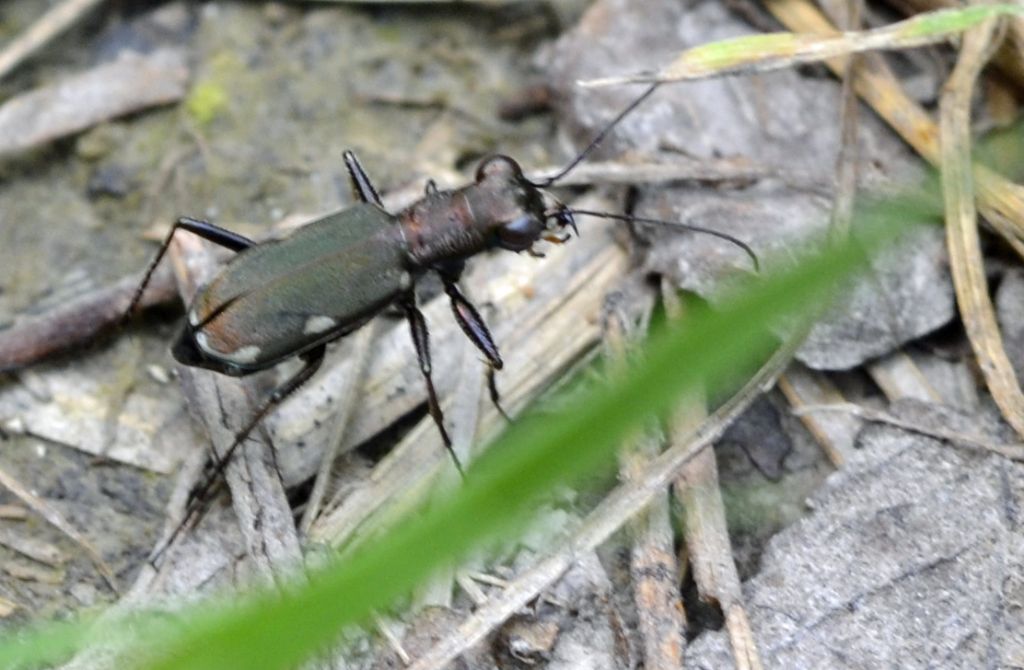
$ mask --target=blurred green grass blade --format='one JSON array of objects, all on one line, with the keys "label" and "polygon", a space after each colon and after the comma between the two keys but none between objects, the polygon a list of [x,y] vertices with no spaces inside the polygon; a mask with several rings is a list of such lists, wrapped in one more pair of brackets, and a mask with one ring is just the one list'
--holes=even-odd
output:
[{"label": "blurred green grass blade", "polygon": [[[729,372],[747,368],[765,358],[776,343],[768,327],[782,317],[810,313],[866,261],[866,254],[892,241],[912,223],[934,213],[934,199],[887,203],[861,218],[857,239],[812,255],[791,271],[764,280],[732,299],[725,308],[689,319],[684,327],[654,335],[638,365],[624,376],[579,397],[558,416],[531,417],[516,423],[469,472],[466,483],[452,495],[437,495],[422,513],[399,524],[393,531],[332,566],[294,584],[286,594],[261,592],[230,603],[207,603],[187,610],[173,636],[143,623],[132,632],[140,652],[150,656],[141,666],[152,670],[220,670],[224,668],[291,668],[330,644],[344,627],[365,622],[373,611],[388,607],[431,573],[488,539],[511,532],[523,522],[533,502],[559,484],[611,462],[616,445],[650,416],[667,412],[682,394],[696,385],[729,377]],[[32,635],[26,646],[8,640],[0,645],[0,667],[8,668],[14,652],[41,650],[47,639]]]}]

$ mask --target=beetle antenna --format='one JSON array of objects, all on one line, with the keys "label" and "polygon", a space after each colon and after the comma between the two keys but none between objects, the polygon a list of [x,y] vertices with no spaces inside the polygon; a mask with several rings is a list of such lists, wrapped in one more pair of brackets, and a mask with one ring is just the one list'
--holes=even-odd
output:
[{"label": "beetle antenna", "polygon": [[751,259],[756,272],[760,272],[760,265],[758,257],[751,247],[746,243],[732,235],[704,227],[677,221],[665,220],[604,212],[572,208],[568,210],[573,214],[579,214],[628,222],[644,223],[677,227],[713,236],[728,241],[741,248]]},{"label": "beetle antenna", "polygon": [[562,169],[558,173],[539,182],[529,182],[534,186],[540,188],[547,188],[564,177],[570,172],[590,154],[594,151],[613,129],[630,113],[652,95],[662,82],[654,82],[643,93],[628,105],[592,139],[590,143],[571,161]]}]

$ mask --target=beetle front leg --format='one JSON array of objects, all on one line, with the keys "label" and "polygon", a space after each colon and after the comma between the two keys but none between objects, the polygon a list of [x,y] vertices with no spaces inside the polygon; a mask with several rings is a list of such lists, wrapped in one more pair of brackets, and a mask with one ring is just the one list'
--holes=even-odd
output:
[{"label": "beetle front leg", "polygon": [[445,428],[443,416],[432,379],[432,370],[429,346],[429,334],[424,316],[415,303],[415,296],[410,293],[402,302],[410,327],[420,369],[424,377],[428,394],[428,409],[439,431],[446,449],[448,450],[459,473],[464,479],[465,473],[461,463],[454,449],[450,438]]},{"label": "beetle front leg", "polygon": [[478,311],[462,293],[455,282],[451,278],[441,275],[445,290],[451,301],[452,311],[460,327],[470,340],[485,356],[488,364],[487,379],[490,397],[495,407],[505,419],[511,421],[509,416],[502,407],[500,401],[500,395],[496,387],[495,372],[503,368],[503,361],[486,324]]},{"label": "beetle front leg", "polygon": [[143,293],[160,261],[167,251],[175,233],[179,229],[184,229],[206,240],[235,252],[239,252],[252,246],[256,243],[248,238],[208,222],[187,217],[181,217],[172,226],[156,255],[147,268],[142,280],[131,300],[122,320],[126,320],[131,316],[141,299]]},{"label": "beetle front leg", "polygon": [[350,150],[343,151],[343,158],[352,183],[353,192],[362,202],[374,204],[383,209],[383,204],[377,192],[365,171],[358,160],[355,154]]}]

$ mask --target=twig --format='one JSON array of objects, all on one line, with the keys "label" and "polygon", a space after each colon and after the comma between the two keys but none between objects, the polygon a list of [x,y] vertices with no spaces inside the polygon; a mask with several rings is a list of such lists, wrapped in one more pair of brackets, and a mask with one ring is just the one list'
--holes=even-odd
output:
[{"label": "twig", "polygon": [[[841,128],[841,144],[836,163],[836,192],[831,215],[831,232],[836,240],[845,239],[848,235],[852,218],[857,187],[859,158],[858,133],[858,102],[853,83],[862,65],[861,57],[855,55],[847,56],[846,71],[849,75],[843,78],[841,95],[842,103],[840,122]],[[847,15],[840,25],[846,30],[856,30],[860,28],[863,9],[863,0],[846,0]]]},{"label": "twig", "polygon": [[7,489],[34,511],[83,549],[100,574],[115,593],[119,593],[119,588],[113,573],[109,567],[89,541],[59,512],[44,500],[35,495],[17,480],[0,468],[0,485]]},{"label": "twig", "polygon": [[[715,455],[712,449],[704,449],[683,466],[673,484],[674,493],[682,504],[684,517],[684,534],[698,591],[703,600],[717,603],[723,612],[737,670],[760,670],[763,666],[743,603],[739,576],[733,558],[719,482]],[[691,398],[676,411],[668,422],[669,445],[676,444],[678,437],[688,435],[704,416],[703,399]],[[663,280],[661,293],[666,314],[671,321],[683,319],[683,309],[675,290],[667,280]]]},{"label": "twig", "polygon": [[910,398],[933,403],[943,401],[936,389],[930,384],[912,358],[903,351],[897,351],[880,359],[874,360],[867,364],[866,368],[872,379],[890,401],[902,398]]},{"label": "twig", "polygon": [[933,438],[969,448],[993,452],[1018,461],[1024,461],[1024,444],[1008,444],[996,443],[981,436],[942,428],[925,426],[899,418],[887,412],[872,409],[852,403],[845,402],[832,404],[808,405],[793,409],[793,413],[799,416],[817,412],[838,412],[851,414],[867,421],[887,424]]},{"label": "twig", "polygon": [[87,15],[104,0],[65,0],[64,2],[53,7],[17,38],[11,41],[0,54],[0,79],[4,78],[22,62]]},{"label": "twig", "polygon": [[[667,491],[656,494],[645,512],[629,522],[631,538],[630,573],[638,618],[638,627],[643,649],[642,664],[648,670],[674,670],[682,667],[687,623],[679,592],[679,566],[676,558]],[[644,334],[641,329],[631,325],[621,309],[610,309],[605,320],[604,349],[612,367],[620,371],[627,367],[628,346]],[[660,450],[660,442],[654,430],[644,430],[641,434],[625,443],[620,456],[620,468],[623,481],[631,481]],[[648,312],[653,305],[652,295],[646,294],[646,305],[638,307]]]},{"label": "twig", "polygon": [[[123,316],[139,280],[137,276],[131,276],[72,299],[43,313],[19,318],[13,326],[0,331],[0,371],[6,371],[26,366],[53,355],[88,342],[115,327]],[[177,298],[173,277],[168,268],[155,273],[141,303],[142,308],[169,302]]]},{"label": "twig", "polygon": [[627,521],[649,504],[653,497],[666,489],[690,460],[717,439],[737,416],[747,409],[757,396],[771,387],[784,367],[789,363],[803,337],[794,336],[789,339],[736,394],[714,412],[701,426],[650,462],[634,481],[624,483],[607,496],[598,507],[589,514],[580,527],[558,551],[537,563],[508,585],[505,591],[480,608],[447,637],[418,659],[408,670],[439,670],[469,649],[554,582],[571,566],[577,556],[598,546]]}]

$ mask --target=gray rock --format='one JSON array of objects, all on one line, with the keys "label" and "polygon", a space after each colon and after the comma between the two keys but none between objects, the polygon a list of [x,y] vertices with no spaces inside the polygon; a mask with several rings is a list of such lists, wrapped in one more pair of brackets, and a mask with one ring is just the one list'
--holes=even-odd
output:
[{"label": "gray rock", "polygon": [[[995,455],[970,451],[894,427],[872,426],[862,431],[857,454],[812,500],[815,513],[775,537],[763,557],[761,573],[743,586],[750,619],[766,668],[940,668],[1019,667],[1024,656],[1024,466]],[[893,412],[907,421],[977,434],[982,427],[991,440],[1007,440],[1007,434],[994,420],[908,400],[897,404]],[[727,668],[732,660],[724,630],[701,634],[688,651],[687,668]]]}]

